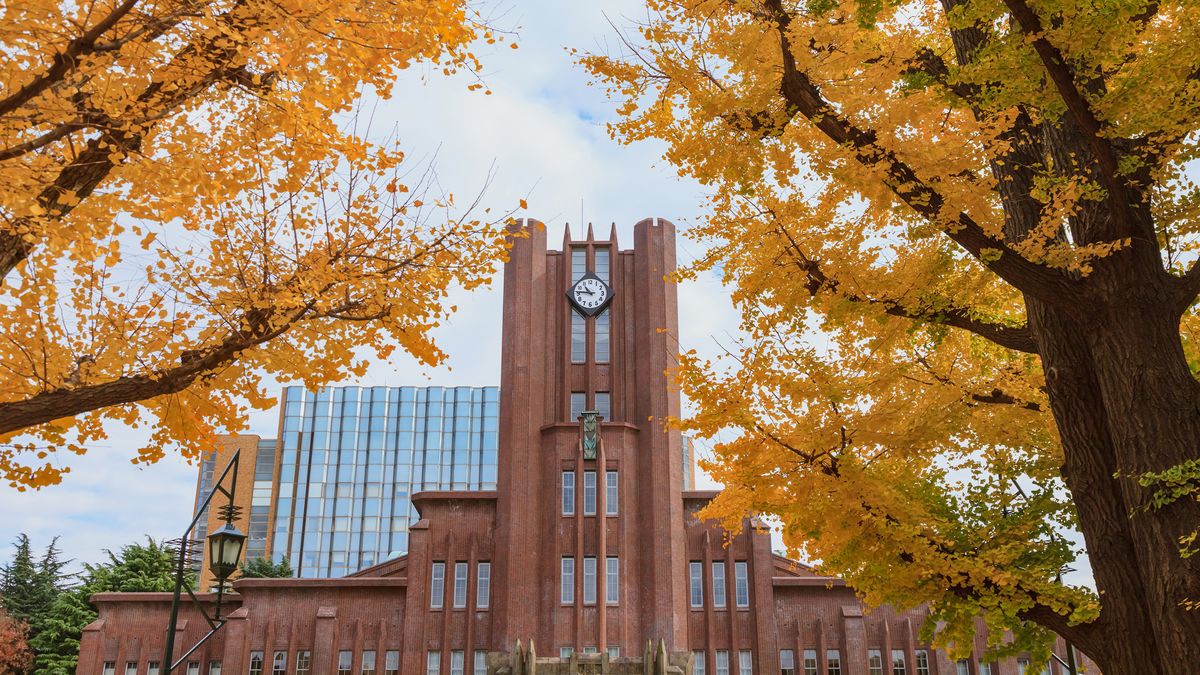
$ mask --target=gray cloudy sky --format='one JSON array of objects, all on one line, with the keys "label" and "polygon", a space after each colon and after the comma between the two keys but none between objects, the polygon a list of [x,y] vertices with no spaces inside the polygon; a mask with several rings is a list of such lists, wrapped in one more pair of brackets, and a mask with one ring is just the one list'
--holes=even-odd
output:
[{"label": "gray cloudy sky", "polygon": [[[613,118],[613,106],[572,62],[566,48],[615,51],[618,40],[605,15],[619,26],[628,26],[644,10],[639,0],[572,1],[512,0],[503,4],[488,1],[496,26],[516,28],[520,48],[512,51],[506,44],[482,53],[490,96],[466,90],[473,77],[444,78],[434,70],[418,67],[403,75],[390,100],[373,109],[372,132],[390,135],[394,128],[411,160],[418,164],[435,159],[440,184],[463,200],[478,193],[493,170],[495,175],[485,195],[485,204],[501,211],[515,207],[519,199],[528,198],[529,214],[546,222],[550,243],[560,242],[564,225],[569,222],[578,238],[586,222],[594,222],[602,236],[615,221],[623,246],[632,244],[632,224],[647,216],[667,217],[682,229],[698,219],[705,202],[701,187],[681,179],[659,159],[660,147],[647,143],[624,147],[609,139],[604,123]],[[61,485],[23,494],[0,484],[0,561],[10,556],[6,547],[20,531],[28,533],[40,549],[55,535],[68,556],[81,561],[97,561],[105,548],[115,548],[141,537],[174,538],[190,520],[196,469],[171,456],[147,468],[129,463],[147,433],[144,429],[111,428],[108,442],[94,446],[85,457],[71,458],[72,471]],[[439,343],[450,357],[439,369],[424,369],[402,357],[376,364],[365,377],[345,385],[499,384],[499,282],[491,288],[450,298],[460,311],[438,334]],[[736,317],[720,284],[709,278],[680,288],[680,339],[683,345],[708,352],[736,326]],[[269,436],[275,431],[275,411],[252,414],[248,432]],[[679,239],[679,260],[685,263],[698,255],[694,243]]]}]

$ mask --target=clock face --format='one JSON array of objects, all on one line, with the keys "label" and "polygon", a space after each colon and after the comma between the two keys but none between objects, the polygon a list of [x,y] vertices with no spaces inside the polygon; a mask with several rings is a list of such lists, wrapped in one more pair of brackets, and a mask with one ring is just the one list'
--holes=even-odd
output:
[{"label": "clock face", "polygon": [[578,280],[567,293],[568,297],[577,310],[586,316],[592,316],[602,311],[611,299],[613,294],[611,288],[593,273],[589,272]]}]

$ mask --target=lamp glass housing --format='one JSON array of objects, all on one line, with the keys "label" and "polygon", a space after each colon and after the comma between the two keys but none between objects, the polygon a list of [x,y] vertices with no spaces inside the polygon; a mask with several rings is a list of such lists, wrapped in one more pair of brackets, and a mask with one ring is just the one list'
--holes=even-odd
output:
[{"label": "lamp glass housing", "polygon": [[219,583],[224,582],[236,569],[239,561],[246,536],[231,523],[227,522],[208,536],[210,569]]}]

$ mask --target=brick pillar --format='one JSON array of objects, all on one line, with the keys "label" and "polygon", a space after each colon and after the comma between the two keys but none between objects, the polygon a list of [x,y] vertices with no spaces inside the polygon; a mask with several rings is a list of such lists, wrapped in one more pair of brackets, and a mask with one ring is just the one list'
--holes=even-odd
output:
[{"label": "brick pillar", "polygon": [[843,671],[844,675],[868,675],[866,633],[862,609],[856,605],[847,605],[842,607],[842,626],[844,638]]}]

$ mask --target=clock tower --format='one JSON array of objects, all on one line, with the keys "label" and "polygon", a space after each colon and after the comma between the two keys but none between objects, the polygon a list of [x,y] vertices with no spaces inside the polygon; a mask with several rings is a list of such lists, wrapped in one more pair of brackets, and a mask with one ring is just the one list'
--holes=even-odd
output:
[{"label": "clock tower", "polygon": [[[677,351],[677,306],[675,285],[665,278],[675,269],[674,226],[664,219],[645,219],[634,226],[632,249],[620,249],[614,225],[607,239],[596,239],[590,226],[585,240],[575,241],[567,231],[560,250],[548,250],[544,225],[535,221],[521,221],[504,275],[504,325],[502,338],[500,456],[495,548],[506,553],[495,561],[498,645],[532,637],[543,653],[569,648],[577,652],[617,648],[622,653],[639,653],[648,640],[664,640],[669,651],[686,650],[686,561],[683,538],[681,436],[664,425],[666,418],[679,415],[679,394],[666,375]],[[583,419],[584,411],[595,411],[600,419]]]}]

